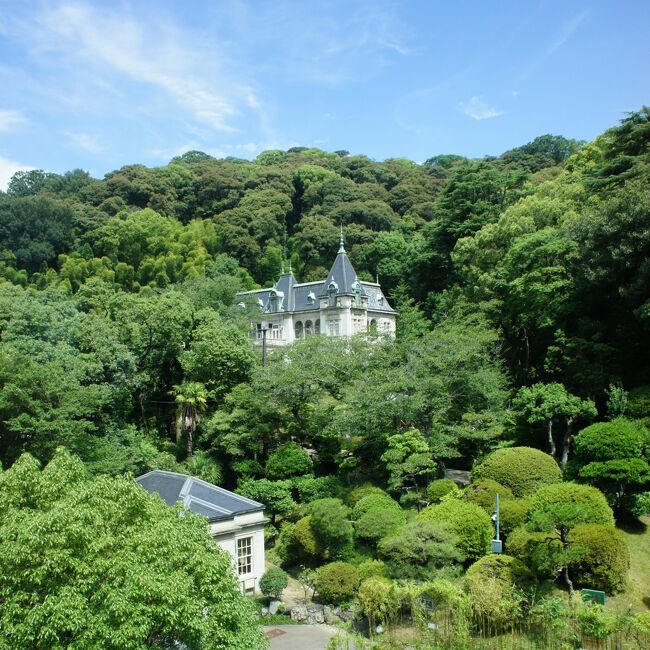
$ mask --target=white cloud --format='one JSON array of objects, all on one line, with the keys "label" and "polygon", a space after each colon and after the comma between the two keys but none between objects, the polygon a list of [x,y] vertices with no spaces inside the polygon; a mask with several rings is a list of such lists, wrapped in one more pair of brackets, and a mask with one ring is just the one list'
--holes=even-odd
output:
[{"label": "white cloud", "polygon": [[459,107],[462,112],[473,119],[479,121],[496,117],[501,116],[504,112],[488,105],[481,96],[473,96],[466,102],[460,102]]},{"label": "white cloud", "polygon": [[0,109],[0,132],[5,133],[11,132],[15,129],[25,125],[28,121],[26,117],[20,112],[16,110],[6,109]]},{"label": "white cloud", "polygon": [[585,18],[589,15],[589,11],[583,11],[583,12],[575,16],[570,20],[564,23],[563,24],[555,40],[548,45],[547,52],[550,55],[564,45],[578,28]]},{"label": "white cloud", "polygon": [[101,145],[100,145],[95,136],[81,132],[80,133],[74,132],[66,132],[65,134],[76,148],[80,149],[92,154],[99,154],[104,152],[105,148]]},{"label": "white cloud", "polygon": [[25,165],[15,161],[0,157],[0,190],[5,191],[12,176],[19,171],[27,171],[34,168],[33,166]]}]

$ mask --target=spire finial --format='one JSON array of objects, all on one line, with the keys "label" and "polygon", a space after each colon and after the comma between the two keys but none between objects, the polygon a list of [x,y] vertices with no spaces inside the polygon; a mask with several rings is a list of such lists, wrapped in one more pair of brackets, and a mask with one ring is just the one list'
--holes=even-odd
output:
[{"label": "spire finial", "polygon": [[343,231],[343,227],[341,222],[340,227],[340,247],[338,252],[340,253],[344,253],[345,251],[344,244]]}]

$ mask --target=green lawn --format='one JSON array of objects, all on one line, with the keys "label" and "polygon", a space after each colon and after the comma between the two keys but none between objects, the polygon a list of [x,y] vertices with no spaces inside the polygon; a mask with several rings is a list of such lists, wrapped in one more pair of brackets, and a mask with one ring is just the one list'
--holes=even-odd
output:
[{"label": "green lawn", "polygon": [[625,592],[608,598],[608,605],[615,610],[623,610],[629,606],[636,611],[644,612],[650,610],[650,517],[643,517],[640,523],[628,524],[620,527],[624,533],[630,550],[631,564],[628,587]]}]

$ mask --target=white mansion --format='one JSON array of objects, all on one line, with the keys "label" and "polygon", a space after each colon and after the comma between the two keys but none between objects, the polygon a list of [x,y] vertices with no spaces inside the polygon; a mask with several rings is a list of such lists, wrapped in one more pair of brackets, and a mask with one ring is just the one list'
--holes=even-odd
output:
[{"label": "white mansion", "polygon": [[359,280],[345,250],[343,240],[341,236],[340,249],[325,281],[297,283],[292,271],[282,273],[274,287],[239,293],[237,298],[241,307],[249,307],[251,314],[251,333],[254,340],[261,342],[265,331],[267,344],[273,346],[283,346],[312,335],[339,336],[348,337],[362,332],[395,335],[396,312],[388,303],[378,283]]}]

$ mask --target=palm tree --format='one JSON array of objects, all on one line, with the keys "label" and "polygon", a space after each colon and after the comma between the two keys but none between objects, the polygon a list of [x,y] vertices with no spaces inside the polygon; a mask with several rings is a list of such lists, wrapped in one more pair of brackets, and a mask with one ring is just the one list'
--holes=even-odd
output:
[{"label": "palm tree", "polygon": [[204,385],[198,382],[184,382],[183,384],[174,386],[170,394],[174,397],[178,407],[177,418],[177,442],[179,438],[182,430],[185,434],[187,458],[191,458],[193,451],[194,433],[201,418],[200,414],[207,408],[207,393]]}]

